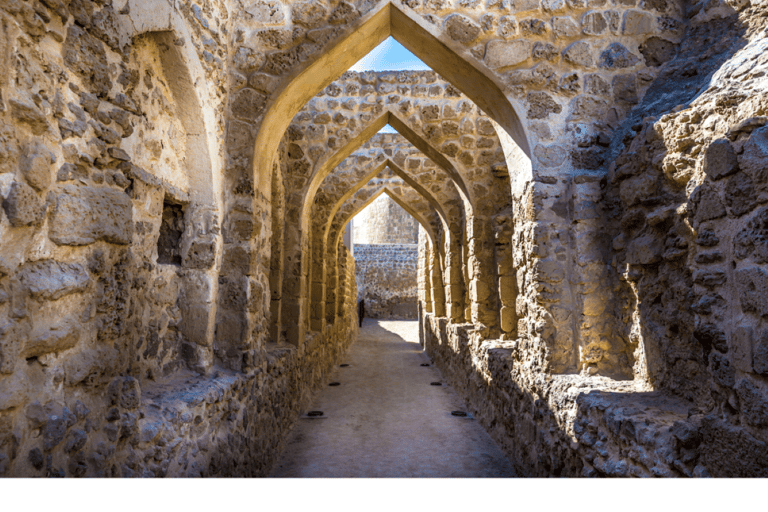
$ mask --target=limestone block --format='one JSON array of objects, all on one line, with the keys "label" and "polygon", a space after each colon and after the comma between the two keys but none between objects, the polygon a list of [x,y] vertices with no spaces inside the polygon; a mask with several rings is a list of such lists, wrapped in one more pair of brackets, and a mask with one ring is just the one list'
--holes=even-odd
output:
[{"label": "limestone block", "polygon": [[763,333],[754,345],[752,352],[752,367],[756,373],[763,375],[768,375],[768,331],[763,331]]},{"label": "limestone block", "polygon": [[568,121],[598,119],[603,119],[607,116],[608,108],[608,102],[601,98],[595,98],[588,96],[581,95],[575,97],[570,104],[571,113],[568,118]]},{"label": "limestone block", "polygon": [[29,127],[35,135],[41,135],[47,131],[49,127],[48,121],[40,109],[32,102],[26,99],[11,98],[9,101],[11,113],[15,120]]},{"label": "limestone block", "polygon": [[76,345],[79,339],[80,333],[79,329],[74,324],[64,325],[36,335],[33,334],[25,344],[20,357],[28,358],[41,356],[49,353],[58,352],[72,348]]},{"label": "limestone block", "polygon": [[324,19],[327,13],[326,7],[316,2],[300,2],[293,5],[292,10],[292,19],[295,24],[303,25],[309,28],[313,28],[319,26]]},{"label": "limestone block", "polygon": [[708,146],[704,153],[704,157],[702,161],[702,170],[713,180],[717,180],[735,173],[739,170],[737,157],[730,142],[726,139],[719,139]]},{"label": "limestone block", "polygon": [[742,154],[737,158],[741,169],[749,175],[757,186],[757,190],[762,193],[768,192],[768,126],[754,130],[746,143]]},{"label": "limestone block", "polygon": [[623,181],[620,186],[620,196],[624,204],[628,206],[632,206],[641,202],[651,197],[656,194],[656,178],[648,174],[642,174]]},{"label": "limestone block", "polygon": [[611,70],[633,67],[640,62],[640,59],[632,53],[624,46],[619,43],[612,43],[608,48],[601,53],[598,63],[600,67]]},{"label": "limestone block", "polygon": [[517,326],[517,316],[514,307],[505,306],[500,309],[500,319],[501,327],[502,331],[509,333],[515,330]]},{"label": "limestone block", "polygon": [[588,42],[579,41],[570,45],[563,50],[562,55],[564,60],[573,64],[589,68],[593,67],[594,59],[592,51],[592,47]]},{"label": "limestone block", "polygon": [[244,5],[244,11],[251,16],[253,21],[265,25],[277,25],[282,24],[285,20],[285,15],[283,11],[282,3],[274,0],[251,0]]},{"label": "limestone block", "polygon": [[551,112],[557,114],[562,112],[562,106],[553,99],[550,95],[545,92],[532,92],[527,95],[526,99],[528,104],[527,119],[544,119],[548,117]]},{"label": "limestone block", "polygon": [[753,182],[747,174],[743,173],[739,173],[734,176],[730,177],[725,188],[725,204],[730,215],[735,217],[739,217],[753,210],[757,205],[758,200]]},{"label": "limestone block", "polygon": [[557,37],[564,38],[570,38],[579,36],[580,30],[576,21],[569,17],[562,16],[552,17],[551,22],[553,31]]},{"label": "limestone block", "polygon": [[205,305],[184,303],[181,307],[181,311],[183,320],[180,327],[185,340],[196,345],[207,347],[211,346],[213,342],[212,336],[210,336],[211,326],[212,309],[211,305]]},{"label": "limestone block", "polygon": [[648,66],[658,67],[674,58],[677,52],[677,45],[663,38],[652,36],[647,39],[639,48]]},{"label": "limestone block", "polygon": [[560,167],[565,160],[567,156],[566,150],[561,146],[555,144],[548,146],[538,144],[534,150],[534,155],[542,166],[550,168]]},{"label": "limestone block", "polygon": [[506,305],[514,305],[518,294],[516,278],[515,276],[501,276],[499,279],[499,290],[502,303]]},{"label": "limestone block", "polygon": [[608,23],[602,13],[598,11],[592,11],[585,13],[582,17],[582,30],[585,35],[600,35],[604,33],[608,27]]},{"label": "limestone block", "polygon": [[713,351],[709,356],[710,368],[714,381],[722,386],[732,388],[735,383],[735,369],[731,366],[730,361],[726,356]]},{"label": "limestone block", "polygon": [[127,244],[131,242],[133,234],[132,203],[130,199],[124,192],[108,188],[80,187],[73,185],[67,185],[62,188],[62,192],[55,196],[53,213],[50,229],[50,239],[59,245],[87,245],[100,240],[117,244]]},{"label": "limestone block", "polygon": [[487,283],[479,279],[473,279],[470,284],[470,297],[473,302],[483,302],[487,300],[491,295],[490,288]]},{"label": "limestone block", "polygon": [[447,17],[445,23],[445,28],[450,38],[462,43],[469,43],[475,40],[479,35],[481,31],[480,27],[470,19],[460,14],[454,14]]},{"label": "limestone block", "polygon": [[656,263],[660,261],[663,248],[660,241],[651,235],[645,235],[632,241],[627,248],[626,257],[627,264],[641,264],[643,265]]},{"label": "limestone block", "polygon": [[532,44],[527,40],[520,39],[511,41],[504,41],[494,40],[487,43],[484,60],[490,68],[495,69],[511,66],[524,62],[531,56]]},{"label": "limestone block", "polygon": [[28,184],[38,191],[42,191],[46,189],[50,186],[52,180],[51,171],[52,160],[51,155],[44,147],[33,148],[39,151],[23,156],[20,160],[19,165],[21,172]]},{"label": "limestone block", "polygon": [[622,28],[624,35],[643,35],[651,32],[653,18],[650,13],[636,10],[629,10],[624,14]]},{"label": "limestone block", "polygon": [[252,271],[251,264],[251,255],[247,248],[240,246],[233,246],[225,249],[221,267],[221,275],[250,275]]},{"label": "limestone block", "polygon": [[44,213],[45,205],[32,188],[26,184],[21,182],[13,182],[7,196],[3,202],[3,207],[10,223],[15,227],[23,227],[37,222],[41,220]]},{"label": "limestone block", "polygon": [[617,75],[612,78],[612,85],[614,96],[614,100],[617,102],[632,105],[637,104],[639,100],[636,75],[632,74],[625,75]]},{"label": "limestone block", "polygon": [[82,264],[63,263],[52,260],[44,260],[25,264],[20,271],[20,280],[32,298],[43,300],[55,300],[73,293],[81,293],[87,289],[91,281],[86,269]]},{"label": "limestone block", "polygon": [[253,89],[246,88],[237,92],[234,96],[231,106],[232,112],[238,118],[247,121],[253,121],[261,114],[266,102],[267,97],[263,94]]},{"label": "limestone block", "polygon": [[79,351],[68,358],[63,364],[65,378],[65,382],[69,385],[76,385],[90,378],[92,379],[97,376],[108,375],[115,370],[116,365],[119,355],[116,349],[110,346],[102,346],[92,350]]},{"label": "limestone block", "polygon": [[739,398],[742,417],[748,425],[759,427],[764,427],[768,425],[768,398],[762,390],[749,379],[745,378],[739,382],[735,389]]},{"label": "limestone block", "polygon": [[768,287],[768,274],[762,267],[753,267],[747,269],[741,270],[736,273],[736,285],[740,299],[742,310],[746,313],[754,313],[763,317],[768,316],[768,296],[764,292]]},{"label": "limestone block", "polygon": [[691,200],[695,208],[695,213],[694,218],[696,223],[700,223],[709,220],[717,219],[726,216],[726,211],[718,193],[710,184],[706,183],[697,188],[691,196]]}]

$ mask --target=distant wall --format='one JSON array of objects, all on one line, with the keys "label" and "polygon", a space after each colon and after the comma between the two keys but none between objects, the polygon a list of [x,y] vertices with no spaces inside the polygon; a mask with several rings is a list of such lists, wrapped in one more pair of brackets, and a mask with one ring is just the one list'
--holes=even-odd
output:
[{"label": "distant wall", "polygon": [[418,224],[416,220],[390,197],[383,193],[359,214],[354,233],[354,242],[362,244],[416,244],[418,240]]},{"label": "distant wall", "polygon": [[371,245],[354,245],[354,255],[356,262],[356,280],[358,287],[358,300],[365,299],[365,316],[370,318],[391,319],[417,319],[417,262],[418,250],[416,244],[371,244]]}]

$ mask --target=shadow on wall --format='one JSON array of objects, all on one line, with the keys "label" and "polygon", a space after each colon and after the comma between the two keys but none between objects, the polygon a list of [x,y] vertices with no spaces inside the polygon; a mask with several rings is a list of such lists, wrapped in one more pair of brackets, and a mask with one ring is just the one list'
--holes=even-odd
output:
[{"label": "shadow on wall", "polygon": [[[768,391],[768,337],[765,322],[768,312],[764,297],[768,276],[762,266],[767,262],[768,208],[758,206],[767,198],[768,138],[768,103],[757,81],[768,65],[764,40],[754,38],[756,28],[741,20],[765,20],[752,12],[753,16],[718,18],[692,24],[678,52],[616,135],[611,147],[616,164],[611,166],[603,211],[612,235],[612,260],[623,295],[609,312],[626,325],[625,338],[638,346],[647,367],[635,366],[634,382],[576,375],[545,375],[527,351],[529,340],[489,340],[471,324],[458,325],[424,312],[420,322],[421,339],[427,351],[522,473],[531,476],[698,476],[745,477],[768,476]],[[695,11],[689,17],[705,17],[706,11]]]}]

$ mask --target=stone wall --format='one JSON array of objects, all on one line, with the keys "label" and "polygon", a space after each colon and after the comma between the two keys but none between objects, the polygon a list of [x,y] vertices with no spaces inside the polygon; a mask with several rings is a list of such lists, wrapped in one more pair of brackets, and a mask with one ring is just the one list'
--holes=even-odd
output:
[{"label": "stone wall", "polygon": [[387,195],[382,195],[374,201],[355,217],[355,229],[352,240],[355,245],[361,244],[416,244],[418,240],[418,222],[405,210]]},{"label": "stone wall", "polygon": [[508,456],[520,473],[529,476],[589,477],[596,476],[624,477],[673,476],[708,476],[707,468],[697,463],[700,437],[688,422],[702,419],[687,415],[690,405],[683,399],[666,396],[659,392],[647,392],[635,382],[574,375],[551,376],[541,371],[541,365],[528,365],[525,344],[517,340],[509,341],[487,339],[471,324],[452,324],[431,314],[423,314],[420,320],[421,341],[427,353],[440,369],[446,380],[466,402],[471,412]]},{"label": "stone wall", "polygon": [[[0,63],[6,71],[0,79],[0,411],[0,476],[264,476],[279,450],[286,431],[357,333],[354,263],[348,251],[339,253],[340,320],[293,347],[282,344],[266,328],[270,308],[268,270],[249,268],[246,254],[221,249],[234,241],[251,240],[264,247],[263,226],[272,224],[270,216],[256,215],[250,205],[222,218],[224,105],[226,101],[226,64],[227,2],[173,3],[164,0],[10,2],[0,5]],[[227,320],[232,309],[258,317],[249,327],[256,343],[234,352]]]},{"label": "stone wall", "polygon": [[358,288],[358,300],[365,300],[365,317],[380,319],[417,319],[417,257],[418,249],[416,244],[354,244],[354,256],[356,264],[356,281]]},{"label": "stone wall", "polygon": [[[762,255],[766,215],[765,172],[768,167],[768,56],[764,30],[768,7],[755,2],[739,14],[731,10],[700,9],[691,11],[691,28],[674,64],[650,91],[630,125],[610,171],[606,202],[613,207],[612,263],[625,297],[614,314],[625,322],[624,335],[643,347],[645,366],[642,376],[656,388],[689,400],[704,416],[688,425],[708,442],[699,449],[702,462],[714,476],[768,475],[765,465],[768,388],[765,353],[765,260]],[[672,81],[675,70],[684,76]]]},{"label": "stone wall", "polygon": [[[0,5],[0,338],[0,476],[265,475],[287,429],[356,333],[354,263],[338,237],[349,218],[385,190],[423,226],[417,276],[424,346],[525,475],[609,475],[766,476],[768,444],[765,253],[768,122],[765,0],[622,1],[214,0],[7,0]],[[347,68],[391,33],[438,72],[344,73]],[[373,135],[387,122],[403,136]]]},{"label": "stone wall", "polygon": [[[568,195],[557,194],[554,179],[534,184],[515,208],[514,251],[533,241],[534,266],[578,255],[575,265],[563,265],[559,280],[549,271],[537,299],[552,319],[525,333],[512,340],[494,340],[478,325],[451,323],[426,312],[419,318],[424,348],[523,474],[571,476],[768,476],[765,405],[768,401],[763,364],[764,299],[762,245],[764,169],[768,168],[765,33],[768,5],[743,3],[735,9],[722,2],[718,7],[699,4],[686,12],[690,22],[678,52],[605,147],[609,163],[607,175],[566,180]],[[575,312],[557,290],[559,281],[576,279],[589,267],[594,275],[584,290],[584,314],[577,318],[582,327],[604,329],[593,349],[605,350],[596,360],[598,373],[611,348],[625,346],[623,367],[631,372],[591,378],[589,344],[580,349],[580,375],[567,367],[568,351],[558,341],[561,323],[573,321]],[[531,202],[536,210],[535,218],[548,219],[538,208],[551,203],[556,215],[573,216],[575,226],[565,238],[526,230]],[[522,270],[529,262],[515,254],[520,286],[531,282]],[[421,241],[419,276],[425,276],[427,247]],[[518,315],[536,306],[518,302]],[[556,341],[549,347],[538,345],[549,335]],[[423,294],[419,310],[429,311]],[[585,260],[580,244],[593,255]],[[600,337],[612,340],[604,348]]]}]

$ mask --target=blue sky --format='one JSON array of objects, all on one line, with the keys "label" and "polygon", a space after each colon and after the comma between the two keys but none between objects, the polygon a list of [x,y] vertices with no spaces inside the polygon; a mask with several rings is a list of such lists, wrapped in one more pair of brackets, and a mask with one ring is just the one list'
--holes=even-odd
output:
[{"label": "blue sky", "polygon": [[352,71],[369,71],[412,70],[429,70],[431,69],[413,54],[391,37],[390,36],[349,69]]},{"label": "blue sky", "polygon": [[[388,71],[411,70],[430,70],[430,68],[412,53],[391,37],[389,37],[350,68],[350,70],[359,72],[366,71]],[[397,133],[394,129],[387,124],[378,133]]]}]

